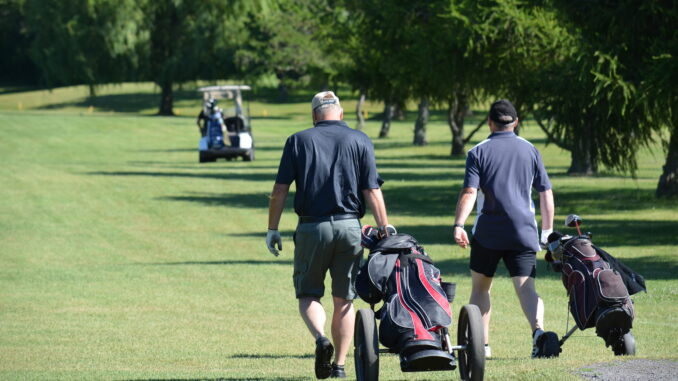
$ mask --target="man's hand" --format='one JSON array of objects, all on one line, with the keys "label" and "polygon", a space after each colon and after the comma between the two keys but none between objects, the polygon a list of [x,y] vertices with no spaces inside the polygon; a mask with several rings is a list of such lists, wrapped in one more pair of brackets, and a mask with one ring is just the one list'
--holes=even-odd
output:
[{"label": "man's hand", "polygon": [[464,248],[468,247],[470,243],[466,232],[464,228],[459,226],[455,226],[453,227],[454,231],[454,237],[455,241],[460,247],[466,249]]},{"label": "man's hand", "polygon": [[548,245],[548,239],[549,235],[553,232],[553,229],[542,229],[540,239],[540,245],[541,249],[546,249]]},{"label": "man's hand", "polygon": [[[273,255],[278,256],[279,254],[278,250],[282,251],[282,240],[279,231],[275,230],[269,229],[267,233],[266,240],[266,244],[269,250]],[[278,248],[275,248],[276,243]]]},{"label": "man's hand", "polygon": [[392,225],[388,224],[390,225],[380,226],[378,229],[378,233],[379,239],[381,239],[397,234],[396,228]]}]

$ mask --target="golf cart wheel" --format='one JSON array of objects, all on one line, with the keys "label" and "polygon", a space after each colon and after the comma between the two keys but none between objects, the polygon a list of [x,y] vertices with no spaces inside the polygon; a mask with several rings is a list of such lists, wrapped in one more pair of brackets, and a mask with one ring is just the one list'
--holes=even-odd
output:
[{"label": "golf cart wheel", "polygon": [[378,338],[374,313],[371,309],[359,309],[355,321],[354,346],[354,356],[356,375],[357,381],[377,381],[379,376],[379,361]]},{"label": "golf cart wheel", "polygon": [[613,346],[613,351],[616,356],[627,355],[635,355],[636,351],[635,339],[631,332],[628,332],[619,339]]},{"label": "golf cart wheel", "polygon": [[204,152],[200,151],[199,154],[199,162],[202,163],[207,162],[209,161],[207,156]]},{"label": "golf cart wheel", "polygon": [[243,161],[253,161],[255,157],[254,150],[253,148],[249,150],[248,153],[243,155]]},{"label": "golf cart wheel", "polygon": [[465,349],[458,351],[459,365],[460,376],[462,380],[477,381],[483,380],[484,376],[485,361],[484,342],[484,335],[480,310],[476,305],[467,304],[461,308],[458,323],[458,345],[463,345]]}]

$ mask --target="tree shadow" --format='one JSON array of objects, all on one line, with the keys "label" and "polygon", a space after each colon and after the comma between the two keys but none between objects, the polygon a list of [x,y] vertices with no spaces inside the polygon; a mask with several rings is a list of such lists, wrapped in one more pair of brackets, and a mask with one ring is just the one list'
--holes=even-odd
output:
[{"label": "tree shadow", "polygon": [[[186,202],[194,202],[203,204],[210,207],[221,206],[226,206],[244,208],[268,209],[269,199],[268,194],[245,193],[241,194],[232,194],[226,193],[222,194],[204,193],[193,193],[193,194],[182,196],[170,196],[157,198],[160,200]],[[288,208],[293,205],[294,193],[290,191],[285,207]]]},{"label": "tree shadow", "polygon": [[[602,248],[609,247],[620,247],[629,246],[646,247],[651,246],[674,245],[678,245],[678,220],[600,220],[593,218],[587,218],[586,214],[582,214],[585,223],[581,226],[582,232],[591,231],[593,235],[593,242]],[[577,234],[575,229],[562,226],[556,226],[556,230],[560,231],[567,234]]]},{"label": "tree shadow", "polygon": [[86,175],[99,176],[117,176],[122,177],[129,176],[152,177],[167,177],[190,178],[198,178],[224,180],[264,181],[273,183],[275,180],[275,174],[255,173],[239,173],[235,172],[223,173],[201,173],[179,172],[162,172],[140,171],[98,171],[96,172],[87,172]]},{"label": "tree shadow", "polygon": [[144,265],[153,266],[157,265],[162,266],[171,266],[194,265],[291,265],[293,264],[292,260],[234,260],[212,261],[192,261],[170,262],[148,263],[137,263],[134,265]]},{"label": "tree shadow", "polygon": [[554,189],[555,204],[559,212],[564,210],[568,214],[574,213],[579,214],[586,220],[586,215],[592,215],[596,213],[609,213],[610,211],[639,210],[667,207],[674,208],[678,205],[678,200],[659,199],[655,198],[654,190],[644,189],[623,189],[619,188],[611,189],[597,189],[577,190],[570,187],[565,187],[560,189]]},{"label": "tree shadow", "polygon": [[[446,185],[435,185],[421,186],[413,185],[411,186],[386,187],[382,189],[388,210],[390,215],[417,216],[449,216],[451,220],[456,206],[458,187]],[[407,179],[407,174],[402,176]],[[414,175],[408,178],[410,179],[414,178]],[[424,178],[419,175],[419,179]]]},{"label": "tree shadow", "polygon": [[283,359],[288,358],[301,359],[305,359],[314,358],[314,355],[310,354],[298,355],[292,355],[270,354],[257,354],[241,353],[232,355],[228,357],[231,358],[249,359],[247,358],[256,359]]},{"label": "tree shadow", "polygon": [[301,380],[305,378],[293,377],[219,377],[217,378],[150,378],[128,379],[124,381],[290,381]]}]

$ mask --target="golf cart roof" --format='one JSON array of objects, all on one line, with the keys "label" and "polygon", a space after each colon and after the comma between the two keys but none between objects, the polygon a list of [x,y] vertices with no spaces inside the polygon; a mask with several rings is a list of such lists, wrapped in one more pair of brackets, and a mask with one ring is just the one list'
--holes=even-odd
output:
[{"label": "golf cart roof", "polygon": [[230,99],[234,98],[236,94],[238,94],[242,91],[250,91],[252,87],[245,85],[223,85],[219,86],[212,86],[202,87],[197,90],[203,93],[203,98],[206,99],[212,98],[215,99],[221,99],[225,98]]}]

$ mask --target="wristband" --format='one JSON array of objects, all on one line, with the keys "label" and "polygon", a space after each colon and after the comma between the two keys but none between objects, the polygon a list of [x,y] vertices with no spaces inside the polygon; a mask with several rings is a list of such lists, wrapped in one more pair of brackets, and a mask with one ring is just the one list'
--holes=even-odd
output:
[{"label": "wristband", "polygon": [[460,224],[455,224],[457,223],[453,224],[453,228],[459,227],[460,228],[464,229],[464,225]]}]

